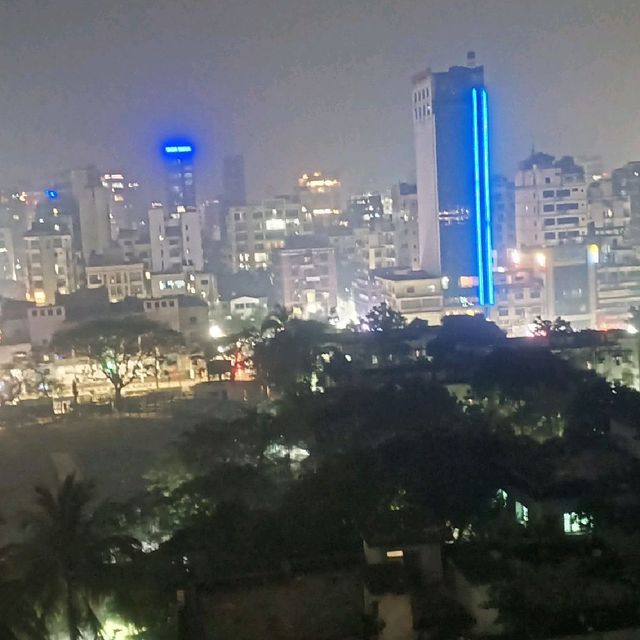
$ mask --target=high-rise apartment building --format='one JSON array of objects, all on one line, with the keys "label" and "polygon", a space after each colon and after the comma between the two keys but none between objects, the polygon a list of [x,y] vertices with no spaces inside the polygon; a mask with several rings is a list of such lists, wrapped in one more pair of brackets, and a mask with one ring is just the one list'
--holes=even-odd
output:
[{"label": "high-rise apartment building", "polygon": [[69,294],[77,288],[76,273],[71,233],[64,225],[46,221],[34,223],[30,231],[26,232],[24,236],[26,251],[27,295],[29,299],[40,305],[55,303],[56,293]]},{"label": "high-rise apartment building", "polygon": [[446,303],[452,305],[489,305],[493,303],[492,225],[488,97],[484,82],[484,69],[475,65],[475,54],[469,52],[466,66],[455,66],[444,72],[433,72],[429,69],[413,77],[412,105],[416,159],[421,268],[430,274],[444,276]]},{"label": "high-rise apartment building", "polygon": [[365,193],[359,195],[351,196],[348,201],[347,208],[347,220],[351,226],[360,226],[368,224],[374,221],[384,219],[385,215],[383,196],[378,193]]},{"label": "high-rise apartment building", "polygon": [[315,316],[329,317],[337,305],[337,286],[336,263],[334,250],[327,244],[326,240],[313,236],[288,237],[285,247],[274,252],[273,265],[276,287],[283,305],[304,317]]},{"label": "high-rise apartment building", "polygon": [[394,219],[399,218],[407,220],[413,220],[417,221],[418,217],[418,205],[417,186],[414,184],[400,182],[394,185],[391,190],[392,210],[392,215]]},{"label": "high-rise apartment building", "polygon": [[167,142],[162,149],[165,157],[167,199],[165,206],[169,213],[196,208],[196,192],[194,170],[194,146],[189,142]]},{"label": "high-rise apartment building", "polygon": [[283,198],[262,201],[259,205],[251,205],[243,207],[232,207],[229,211],[227,221],[228,240],[231,250],[231,265],[234,272],[249,270],[264,269],[270,266],[273,251],[284,247],[286,238],[296,235],[308,235],[313,233],[313,220],[311,212],[303,205]]},{"label": "high-rise apartment building", "polygon": [[178,213],[167,213],[164,207],[157,207],[149,210],[149,231],[151,251],[151,271],[156,272],[164,272],[182,269],[188,267],[196,271],[202,271],[204,267],[204,262],[200,213],[194,210],[188,210]]},{"label": "high-rise apartment building", "polygon": [[102,181],[96,167],[91,166],[83,169],[72,170],[70,176],[71,192],[77,203],[78,209],[77,224],[72,225],[74,234],[79,233],[79,238],[75,238],[76,243],[79,239],[79,244],[85,264],[91,259],[92,255],[101,255],[109,248],[111,241],[110,205],[111,193],[102,185]]},{"label": "high-rise apartment building", "polygon": [[507,263],[510,250],[516,248],[515,200],[515,190],[514,183],[503,176],[493,176],[491,181],[492,199],[493,246],[498,266],[503,266]]},{"label": "high-rise apartment building", "polygon": [[102,185],[111,193],[110,202],[110,217],[112,237],[115,240],[120,229],[136,228],[140,220],[136,219],[139,213],[136,201],[140,186],[138,182],[128,180],[122,170],[114,170],[104,173],[101,177]]},{"label": "high-rise apartment building", "polygon": [[515,202],[516,240],[517,248],[532,247],[546,247],[573,242],[583,242],[588,232],[588,185],[585,181],[584,169],[567,156],[557,160],[552,156],[542,153],[533,153],[529,158],[521,163],[515,179]]},{"label": "high-rise apartment building", "polygon": [[246,202],[245,165],[243,155],[230,155],[223,158],[222,178],[223,198],[227,206],[244,206]]}]

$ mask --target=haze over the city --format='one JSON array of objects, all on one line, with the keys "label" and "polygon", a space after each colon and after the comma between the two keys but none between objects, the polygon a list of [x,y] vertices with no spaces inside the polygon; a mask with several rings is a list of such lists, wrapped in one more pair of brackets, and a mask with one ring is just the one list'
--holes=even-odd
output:
[{"label": "haze over the city", "polygon": [[282,0],[245,0],[230,2],[195,0],[114,0],[108,3],[82,0],[4,2],[0,8],[0,79],[0,183],[5,186],[36,182],[70,167],[88,163],[123,167],[154,192],[162,193],[159,142],[170,134],[190,134],[198,146],[200,196],[216,194],[221,155],[232,151],[245,154],[250,197],[288,191],[301,170],[316,168],[339,172],[348,191],[386,187],[397,179],[411,179],[415,171],[410,106],[410,76],[429,64],[439,70],[464,61],[467,50],[474,50],[485,67],[492,105],[495,169],[511,173],[532,146],[555,153],[602,154],[607,168],[640,157],[637,69],[640,61],[640,41],[637,36],[638,1],[554,0],[455,0],[328,0],[321,2]]}]

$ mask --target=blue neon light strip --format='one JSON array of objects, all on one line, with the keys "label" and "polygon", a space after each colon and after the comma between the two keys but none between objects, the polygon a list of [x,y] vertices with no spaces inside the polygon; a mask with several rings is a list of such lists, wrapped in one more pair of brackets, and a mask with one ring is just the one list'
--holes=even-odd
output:
[{"label": "blue neon light strip", "polygon": [[486,90],[482,88],[483,137],[483,163],[485,191],[484,232],[485,232],[484,241],[486,260],[486,304],[490,305],[494,304],[494,290],[492,260],[492,215],[491,200],[490,177],[489,154],[488,113],[488,99]]},{"label": "blue neon light strip", "polygon": [[479,304],[484,306],[485,302],[483,252],[482,241],[481,206],[480,153],[479,144],[480,146],[478,120],[479,116],[478,101],[478,93],[476,88],[472,88],[472,94],[473,116],[473,137],[474,159],[474,180],[475,202],[476,244],[477,256],[478,290]]},{"label": "blue neon light strip", "polygon": [[192,146],[186,145],[181,145],[179,146],[165,146],[165,152],[169,154],[182,153],[191,153],[193,149]]}]

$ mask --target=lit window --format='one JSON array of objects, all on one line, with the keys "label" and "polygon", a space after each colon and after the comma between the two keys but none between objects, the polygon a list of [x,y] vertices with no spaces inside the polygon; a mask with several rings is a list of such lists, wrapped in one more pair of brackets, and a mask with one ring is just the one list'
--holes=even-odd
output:
[{"label": "lit window", "polygon": [[518,501],[515,501],[515,514],[517,522],[524,526],[527,526],[529,519],[529,509],[525,505]]},{"label": "lit window", "polygon": [[588,533],[593,528],[593,520],[591,516],[583,513],[570,512],[563,514],[564,533],[570,535],[576,535]]}]

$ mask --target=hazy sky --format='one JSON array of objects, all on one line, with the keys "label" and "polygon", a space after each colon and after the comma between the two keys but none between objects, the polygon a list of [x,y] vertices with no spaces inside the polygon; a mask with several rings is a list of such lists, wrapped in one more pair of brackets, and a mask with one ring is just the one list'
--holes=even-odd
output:
[{"label": "hazy sky", "polygon": [[634,0],[88,0],[0,0],[0,185],[11,185],[22,179],[38,179],[71,166],[94,162],[103,168],[122,167],[159,191],[162,182],[158,148],[163,136],[191,134],[199,146],[198,177],[201,196],[214,194],[221,154],[238,151],[246,155],[248,187],[253,198],[289,190],[300,171],[316,168],[340,172],[348,189],[385,188],[395,181],[410,178],[414,170],[409,78],[428,64],[439,70],[465,61],[466,50],[474,49],[485,68],[492,106],[495,168],[510,173],[532,145],[555,154],[602,154],[608,166],[640,158],[640,1]]}]

